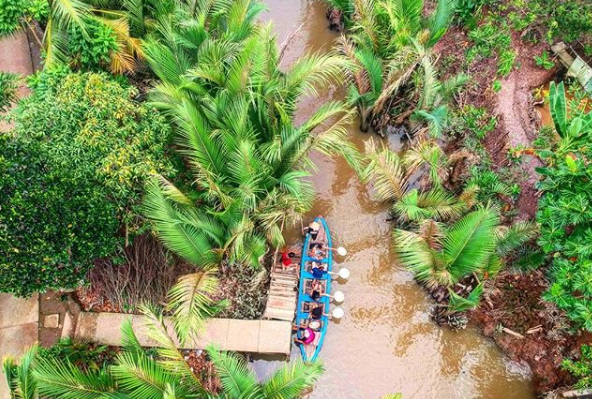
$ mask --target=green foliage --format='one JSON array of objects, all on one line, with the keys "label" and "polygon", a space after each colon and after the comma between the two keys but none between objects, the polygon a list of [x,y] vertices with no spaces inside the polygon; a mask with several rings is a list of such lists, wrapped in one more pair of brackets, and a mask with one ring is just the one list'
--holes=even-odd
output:
[{"label": "green foliage", "polygon": [[106,69],[109,65],[111,58],[111,52],[118,52],[119,46],[116,40],[115,33],[113,29],[105,24],[96,20],[90,20],[87,24],[84,32],[78,26],[72,26],[69,31],[68,38],[68,51],[67,53],[73,67],[85,70],[91,70]]},{"label": "green foliage", "polygon": [[548,70],[554,67],[554,62],[549,57],[549,55],[547,51],[543,51],[541,55],[539,56],[535,56],[534,58],[536,65]]},{"label": "green foliage", "polygon": [[511,71],[514,66],[515,61],[517,54],[514,50],[504,50],[499,54],[498,65],[498,74],[501,76],[507,76]]},{"label": "green foliage", "polygon": [[485,107],[475,107],[472,105],[465,105],[460,112],[461,121],[459,121],[462,127],[467,129],[479,139],[484,139],[488,134],[494,130],[497,124],[497,117],[490,115]]},{"label": "green foliage", "polygon": [[592,171],[587,160],[592,156],[592,151],[589,144],[592,133],[592,115],[586,111],[584,107],[568,106],[563,83],[557,86],[551,84],[549,102],[555,127],[561,138],[554,146],[540,151],[540,155],[546,160],[547,166],[536,169],[544,178],[538,186],[544,193],[539,202],[539,209],[537,219],[541,226],[541,235],[539,243],[546,254],[552,257],[552,265],[549,272],[551,285],[544,298],[555,303],[578,325],[592,331],[592,269],[592,248],[590,244],[592,236],[592,188],[591,183]]},{"label": "green foliage", "polygon": [[39,357],[47,359],[53,358],[66,360],[76,366],[84,370],[89,370],[98,371],[104,368],[113,361],[116,354],[114,350],[104,345],[95,345],[84,342],[75,342],[69,338],[63,338],[49,348],[41,347],[38,352]]},{"label": "green foliage", "polygon": [[447,118],[446,102],[454,94],[454,90],[466,81],[464,74],[453,78],[447,82],[440,82],[435,71],[435,58],[431,49],[446,32],[454,11],[454,0],[439,0],[430,16],[424,16],[424,0],[405,0],[396,2],[363,0],[355,3],[355,11],[352,18],[351,36],[341,38],[341,51],[349,61],[349,74],[350,84],[348,94],[349,101],[357,106],[361,117],[361,128],[365,131],[371,123],[375,129],[382,129],[378,115],[391,111],[388,104],[410,81],[422,93],[414,115],[416,120],[427,123],[432,136],[439,137],[446,126]]},{"label": "green foliage", "polygon": [[489,58],[504,50],[509,49],[511,44],[511,38],[507,24],[489,18],[486,22],[482,24],[475,29],[471,30],[468,35],[469,39],[474,43],[467,51],[466,56],[466,60],[469,64],[478,57],[485,58]]},{"label": "green foliage", "polygon": [[312,164],[308,155],[314,150],[327,155],[341,155],[352,165],[356,165],[357,151],[347,140],[347,126],[353,116],[350,107],[340,102],[330,102],[321,106],[297,126],[295,117],[298,100],[304,94],[316,95],[316,87],[337,80],[344,72],[344,61],[334,54],[304,56],[284,70],[279,69],[280,57],[275,38],[269,27],[255,21],[263,4],[250,0],[225,3],[214,9],[207,7],[198,10],[198,25],[187,20],[189,6],[180,4],[171,21],[162,25],[145,46],[148,63],[160,81],[150,95],[153,103],[169,117],[175,128],[178,148],[186,158],[194,177],[193,188],[182,191],[172,183],[162,178],[152,179],[145,201],[145,213],[165,246],[194,265],[207,266],[225,261],[258,268],[270,246],[283,246],[282,228],[297,222],[302,214],[311,208],[314,192],[307,178]]},{"label": "green foliage", "polygon": [[456,3],[456,8],[455,12],[459,22],[463,25],[467,26],[472,27],[476,25],[477,19],[480,14],[481,9],[486,2],[486,0],[458,0]]},{"label": "green foliage", "polygon": [[502,87],[501,81],[497,80],[495,80],[492,85],[492,89],[495,93],[499,93],[501,91]]},{"label": "green foliage", "polygon": [[509,197],[517,197],[520,192],[520,186],[506,176],[502,177],[499,173],[491,169],[486,165],[475,165],[470,168],[470,176],[466,183],[467,186],[472,186],[479,187],[478,196],[479,201],[484,202],[492,201],[496,202],[500,200],[500,197],[506,196]]},{"label": "green foliage", "polygon": [[25,11],[21,0],[0,0],[0,37],[14,33],[20,26],[21,19],[23,18]]},{"label": "green foliage", "polygon": [[577,383],[575,384],[575,388],[580,389],[587,389],[592,387],[592,347],[584,344],[580,347],[581,355],[579,359],[577,360],[564,359],[562,363],[562,368],[570,372],[572,375],[578,379]]},{"label": "green foliage", "polygon": [[466,298],[461,296],[453,291],[452,289],[449,289],[450,296],[449,307],[449,311],[453,313],[459,312],[463,312],[478,307],[480,301],[483,294],[483,283],[479,283],[469,294]]},{"label": "green foliage", "polygon": [[478,59],[486,58],[497,57],[498,76],[506,76],[513,69],[517,54],[511,47],[511,32],[506,22],[489,16],[484,20],[486,21],[474,29],[470,30],[468,36],[474,44],[467,51],[465,56],[466,60],[469,64]]},{"label": "green foliage", "polygon": [[134,234],[140,227],[135,210],[142,196],[144,182],[149,174],[155,172],[171,173],[172,168],[164,153],[170,131],[163,119],[150,109],[131,100],[136,94],[135,89],[123,87],[106,76],[98,74],[65,74],[61,71],[45,73],[36,78],[33,94],[17,109],[15,132],[11,135],[2,135],[0,150],[0,223],[3,227],[0,233],[0,290],[26,295],[39,290],[78,285],[94,259],[114,254],[119,244],[119,231],[123,224],[126,234]]},{"label": "green foliage", "polygon": [[17,93],[20,77],[16,74],[4,72],[0,72],[0,113],[7,111],[11,104],[17,100]]},{"label": "green foliage", "polygon": [[549,41],[560,39],[569,42],[576,40],[584,34],[592,32],[592,4],[585,0],[562,1],[550,0],[538,0],[529,6],[536,8],[539,17],[545,18],[548,31],[547,34]]}]

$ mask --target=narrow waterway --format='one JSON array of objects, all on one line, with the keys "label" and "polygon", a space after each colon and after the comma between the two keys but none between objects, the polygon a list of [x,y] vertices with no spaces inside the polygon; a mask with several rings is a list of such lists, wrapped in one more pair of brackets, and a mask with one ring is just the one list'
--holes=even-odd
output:
[{"label": "narrow waterway", "polygon": [[[331,325],[321,356],[327,370],[310,397],[314,399],[377,399],[388,393],[401,392],[405,399],[455,398],[520,399],[533,398],[527,370],[503,357],[494,344],[472,329],[456,332],[437,327],[430,319],[430,301],[408,272],[396,264],[390,250],[390,224],[384,220],[388,217],[386,206],[373,201],[368,191],[344,161],[314,156],[318,171],[313,177],[317,198],[309,217],[320,214],[326,217],[337,243],[346,247],[349,253],[346,259],[336,259],[353,272],[350,280],[338,288],[346,294],[344,306],[347,315],[340,323]],[[284,61],[287,65],[307,51],[329,51],[337,35],[327,29],[324,5],[314,0],[267,0],[269,10],[264,17],[274,22],[280,44],[301,26],[299,32],[288,48]],[[357,126],[352,126],[351,139],[362,150],[373,140],[378,140],[377,136],[361,133]],[[300,112],[305,117],[321,103],[317,100],[302,102]],[[342,97],[341,89],[329,88],[322,93],[323,100]],[[287,234],[287,240],[299,240],[299,228]],[[390,144],[395,149],[398,141],[394,139]]]}]

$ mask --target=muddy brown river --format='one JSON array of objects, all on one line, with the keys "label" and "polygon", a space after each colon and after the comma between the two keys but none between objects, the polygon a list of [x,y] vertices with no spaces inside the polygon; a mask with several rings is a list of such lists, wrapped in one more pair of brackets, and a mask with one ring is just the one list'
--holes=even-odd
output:
[{"label": "muddy brown river", "polygon": [[[507,360],[493,343],[471,328],[456,332],[436,326],[430,319],[430,300],[405,269],[396,264],[390,250],[391,225],[387,221],[387,207],[372,200],[368,187],[362,184],[343,160],[314,156],[318,170],[313,177],[317,198],[309,217],[321,214],[326,217],[337,245],[344,245],[349,252],[346,258],[336,257],[338,266],[349,268],[352,272],[348,283],[334,286],[345,293],[346,299],[343,305],[346,315],[339,324],[331,323],[321,356],[326,372],[310,395],[311,399],[378,399],[385,394],[399,392],[407,399],[457,398],[516,399],[533,398],[528,368]],[[300,27],[285,56],[284,63],[288,64],[307,51],[329,51],[337,35],[327,29],[324,5],[315,0],[267,0],[269,10],[263,17],[274,22],[280,45]],[[380,140],[374,135],[361,133],[356,123],[351,129],[351,140],[362,150],[373,140]],[[323,100],[341,98],[342,90],[330,87],[322,93]],[[306,116],[321,102],[302,101],[299,114]],[[255,368],[263,374],[274,367],[273,362],[255,361]],[[299,241],[300,236],[297,228],[286,234],[289,242]],[[399,142],[395,137],[387,144],[396,149]]]}]

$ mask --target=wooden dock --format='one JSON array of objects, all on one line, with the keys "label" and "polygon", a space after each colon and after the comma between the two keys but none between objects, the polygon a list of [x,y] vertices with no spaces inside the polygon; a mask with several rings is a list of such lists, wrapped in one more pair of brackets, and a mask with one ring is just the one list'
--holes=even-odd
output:
[{"label": "wooden dock", "polygon": [[263,317],[264,319],[279,320],[292,322],[295,316],[297,300],[297,291],[299,279],[299,275],[301,255],[301,247],[290,247],[287,252],[293,252],[297,255],[292,259],[292,265],[288,267],[282,266],[281,258],[277,257],[276,261],[272,267],[270,289],[265,311]]},{"label": "wooden dock", "polygon": [[[189,339],[182,345],[175,339],[176,345],[181,349],[203,349],[212,344],[224,351],[233,351],[249,353],[278,354],[290,355],[292,327],[289,321],[260,320],[246,320],[213,318],[207,321],[203,332],[195,339]],[[145,347],[154,347],[159,345],[151,339],[146,332],[146,316],[129,314],[80,312],[74,336],[76,340],[112,346],[121,346],[121,327],[126,320],[131,320],[135,332],[141,345]],[[174,336],[171,317],[165,317],[165,323],[173,338]]]},{"label": "wooden dock", "polygon": [[577,79],[585,90],[590,93],[592,92],[592,69],[579,55],[563,42],[559,42],[551,47],[552,51],[556,54],[563,65],[568,69],[567,76]]}]

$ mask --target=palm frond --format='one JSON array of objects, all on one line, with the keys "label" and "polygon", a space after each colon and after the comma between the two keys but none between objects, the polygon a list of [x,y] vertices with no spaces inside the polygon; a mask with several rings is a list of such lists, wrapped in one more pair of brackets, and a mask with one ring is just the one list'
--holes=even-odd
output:
[{"label": "palm frond", "polygon": [[253,397],[262,397],[261,391],[256,378],[241,359],[236,354],[223,352],[219,351],[213,347],[208,347],[207,351],[216,371],[216,373],[220,379],[225,393],[229,399],[235,399]]},{"label": "palm frond", "polygon": [[535,223],[527,221],[521,221],[514,223],[510,226],[500,226],[495,230],[496,240],[496,251],[501,256],[505,256],[522,245],[532,240],[538,236],[539,230],[538,225]]},{"label": "palm frond", "polygon": [[312,387],[317,379],[323,374],[324,370],[323,366],[318,361],[310,363],[305,363],[299,359],[288,364],[281,368],[263,385],[263,391],[266,399],[295,399],[300,398],[303,391],[308,388]]},{"label": "palm frond", "polygon": [[386,148],[379,151],[371,151],[368,157],[368,163],[362,174],[363,181],[372,183],[375,198],[379,201],[389,201],[401,199],[408,190],[408,176],[406,175],[404,166],[398,154]]},{"label": "palm frond", "polygon": [[454,225],[444,239],[444,252],[451,273],[457,281],[468,274],[482,267],[488,260],[494,251],[496,244],[494,229],[499,223],[499,218],[497,210],[491,207],[483,207],[466,215]]},{"label": "palm frond", "polygon": [[177,335],[182,343],[186,341],[190,334],[199,334],[204,325],[206,319],[215,315],[221,308],[221,304],[215,304],[211,296],[217,292],[218,286],[217,269],[210,268],[199,272],[180,277],[178,281],[170,290],[168,296],[168,309],[173,312],[174,325]]},{"label": "palm frond", "polygon": [[107,394],[115,391],[116,387],[114,380],[107,370],[103,369],[99,370],[90,370],[85,373],[81,371],[78,367],[65,360],[48,357],[39,360],[32,372],[33,377],[36,381],[38,385],[38,391],[41,397],[57,398],[64,399],[103,399]]}]

